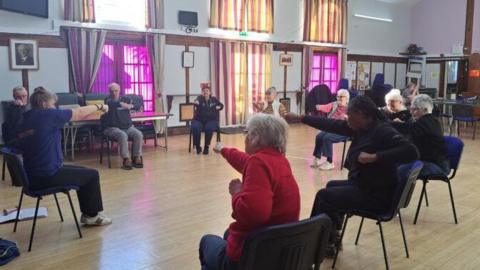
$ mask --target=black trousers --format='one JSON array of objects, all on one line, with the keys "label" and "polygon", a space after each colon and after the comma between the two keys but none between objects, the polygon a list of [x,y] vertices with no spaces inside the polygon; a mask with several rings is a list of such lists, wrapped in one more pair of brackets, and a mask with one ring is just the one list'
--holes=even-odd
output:
[{"label": "black trousers", "polygon": [[330,217],[332,221],[332,231],[330,235],[330,243],[333,243],[335,236],[335,230],[340,230],[344,219],[344,213],[354,210],[363,210],[376,212],[379,211],[383,211],[389,207],[391,202],[388,197],[392,195],[387,192],[382,192],[381,194],[377,194],[363,190],[356,185],[346,180],[336,180],[327,182],[326,188],[322,189],[317,192],[311,214],[311,217],[324,213]]},{"label": "black trousers", "polygon": [[103,211],[103,207],[99,179],[99,174],[97,170],[79,166],[65,165],[58,170],[56,174],[48,178],[33,179],[32,184],[32,189],[41,189],[65,186],[70,185],[78,186],[77,196],[79,201],[80,208],[82,213],[91,217],[97,216],[98,212]]}]

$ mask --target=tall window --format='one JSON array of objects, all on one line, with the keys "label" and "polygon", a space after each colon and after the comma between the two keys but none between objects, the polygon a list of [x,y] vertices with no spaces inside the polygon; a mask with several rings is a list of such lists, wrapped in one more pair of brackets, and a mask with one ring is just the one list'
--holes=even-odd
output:
[{"label": "tall window", "polygon": [[146,0],[95,0],[95,17],[97,23],[114,24],[118,24],[142,27],[146,26],[146,11],[147,9],[146,4]]},{"label": "tall window", "polygon": [[100,93],[108,93],[108,84],[112,82],[118,82],[121,86],[123,94],[129,94],[142,95],[144,102],[144,111],[154,111],[154,93],[153,80],[151,72],[151,68],[147,48],[141,45],[124,44],[120,43],[113,44],[105,44],[103,50],[102,57],[98,73],[92,91]]},{"label": "tall window", "polygon": [[273,33],[273,0],[231,0],[227,1],[223,0],[211,0],[210,5],[210,27],[229,30],[258,32],[263,33]]},{"label": "tall window", "polygon": [[337,90],[338,78],[338,58],[337,54],[314,53],[310,79],[309,89],[311,89],[315,86],[319,84],[326,84],[330,89],[332,93]]}]

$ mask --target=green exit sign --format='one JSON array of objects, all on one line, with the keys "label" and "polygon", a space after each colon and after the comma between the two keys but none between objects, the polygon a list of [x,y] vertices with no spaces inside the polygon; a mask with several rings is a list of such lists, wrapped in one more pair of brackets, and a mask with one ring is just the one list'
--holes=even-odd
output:
[{"label": "green exit sign", "polygon": [[248,35],[249,34],[245,31],[240,31],[242,32],[239,32],[240,37],[247,37]]}]

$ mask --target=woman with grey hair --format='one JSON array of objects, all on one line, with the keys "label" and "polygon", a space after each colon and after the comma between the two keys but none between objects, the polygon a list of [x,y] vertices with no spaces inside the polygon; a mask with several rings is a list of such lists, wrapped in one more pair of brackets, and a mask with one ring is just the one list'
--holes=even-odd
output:
[{"label": "woman with grey hair", "polygon": [[300,209],[300,197],[299,190],[288,161],[285,156],[288,126],[285,120],[279,117],[260,113],[253,116],[247,123],[247,131],[245,139],[245,152],[232,148],[224,148],[219,144],[214,148],[215,152],[220,153],[229,162],[232,167],[242,174],[242,181],[235,179],[230,182],[229,189],[233,211],[232,216],[235,221],[229,225],[228,232],[224,238],[213,235],[206,235],[202,237],[199,250],[202,269],[222,269],[226,270],[235,269],[241,256],[244,241],[250,233],[263,227],[298,221]]},{"label": "woman with grey hair", "polygon": [[[343,142],[349,137],[328,132],[320,131],[317,135],[315,141],[315,147],[313,152],[314,160],[311,166],[313,168],[317,168],[317,167],[321,170],[330,170],[334,169],[333,158],[333,143]],[[349,91],[345,89],[341,89],[337,91],[337,101],[324,105],[316,105],[317,111],[327,114],[327,118],[339,120],[347,120],[347,108],[350,98]],[[323,162],[320,162],[323,156],[327,159]]]},{"label": "woman with grey hair", "polygon": [[397,119],[403,121],[401,122],[406,122],[410,121],[412,117],[409,111],[404,104],[404,100],[399,89],[393,89],[388,93],[386,94],[385,98],[386,106],[380,109],[384,112],[387,119],[393,121]]},{"label": "woman with grey hair", "polygon": [[277,100],[276,101],[277,92],[275,87],[269,87],[265,92],[265,101],[261,101],[253,104],[257,112],[261,112],[267,114],[272,114],[272,115],[284,117],[287,113],[287,111],[284,105]]},{"label": "woman with grey hair", "polygon": [[410,111],[415,121],[410,123],[404,123],[398,120],[393,122],[394,127],[409,138],[418,149],[420,155],[420,159],[424,164],[422,171],[420,173],[419,178],[434,174],[448,174],[450,167],[447,156],[446,148],[443,135],[443,130],[437,118],[432,115],[433,107],[433,102],[430,96],[425,94],[421,94],[414,97],[410,109]]}]

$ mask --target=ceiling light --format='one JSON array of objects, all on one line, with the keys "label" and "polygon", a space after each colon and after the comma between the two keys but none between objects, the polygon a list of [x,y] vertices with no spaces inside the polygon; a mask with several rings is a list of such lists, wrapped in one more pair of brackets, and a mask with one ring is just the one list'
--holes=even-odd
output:
[{"label": "ceiling light", "polygon": [[391,22],[393,21],[392,19],[376,17],[370,16],[359,14],[354,14],[355,17],[363,18],[368,19],[374,20],[387,22]]}]

